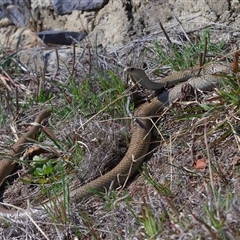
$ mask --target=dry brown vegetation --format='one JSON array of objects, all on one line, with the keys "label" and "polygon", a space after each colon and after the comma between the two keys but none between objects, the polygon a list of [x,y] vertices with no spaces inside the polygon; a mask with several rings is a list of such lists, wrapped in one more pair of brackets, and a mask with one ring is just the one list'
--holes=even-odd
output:
[{"label": "dry brown vegetation", "polygon": [[[240,238],[239,179],[240,144],[239,137],[239,83],[238,72],[224,81],[223,92],[197,93],[173,104],[156,117],[157,121],[151,148],[141,171],[123,190],[106,190],[105,194],[96,195],[77,205],[58,206],[57,210],[44,212],[40,215],[32,214],[32,218],[27,217],[11,219],[1,226],[2,237],[6,239],[72,239],[76,237],[80,239],[236,239]],[[102,50],[96,55],[94,49],[83,54],[81,59],[74,56],[74,68],[68,71],[60,68],[56,75],[50,77],[39,74],[33,75],[28,72],[24,72],[11,60],[4,66],[7,55],[1,60],[2,71],[0,85],[1,97],[1,110],[0,114],[1,136],[0,142],[1,156],[5,156],[15,137],[15,133],[21,135],[27,125],[39,111],[47,106],[52,106],[53,113],[46,126],[49,132],[54,133],[54,138],[41,134],[35,145],[48,150],[37,157],[34,164],[26,159],[17,173],[9,179],[11,185],[5,185],[2,189],[4,201],[25,208],[28,200],[38,202],[41,197],[47,198],[49,193],[70,185],[75,187],[86,182],[107,171],[119,162],[127,149],[130,133],[130,119],[125,109],[130,91],[125,91],[129,86],[121,84],[123,67],[132,60],[132,65],[145,66],[150,70],[172,67],[181,68],[176,62],[160,62],[158,51],[165,51],[167,60],[177,57],[167,41],[157,34],[136,42],[132,42],[108,55]],[[218,46],[218,52],[213,48],[209,54],[233,59],[238,40],[235,44],[229,43],[219,45],[215,43],[210,46]],[[188,67],[199,58],[201,50],[196,47],[191,54],[195,55],[189,61]],[[188,59],[188,50],[182,46],[180,53]],[[157,48],[152,39],[160,38]],[[135,90],[135,94],[143,96],[142,90]],[[189,43],[182,40],[181,44],[189,46]],[[39,82],[44,83],[40,92]],[[115,105],[111,102],[119,98]],[[158,50],[160,45],[164,50]],[[176,40],[176,35],[171,37]]]}]

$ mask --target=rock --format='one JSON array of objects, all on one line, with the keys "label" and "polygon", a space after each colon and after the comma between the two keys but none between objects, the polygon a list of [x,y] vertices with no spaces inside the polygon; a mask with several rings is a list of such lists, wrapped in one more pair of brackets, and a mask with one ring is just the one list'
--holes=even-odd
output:
[{"label": "rock", "polygon": [[[23,65],[24,65],[28,72],[38,73],[42,73],[45,72],[53,74],[56,70],[58,65],[59,65],[59,69],[67,73],[72,66],[73,51],[72,47],[62,47],[56,50],[56,49],[37,48],[35,47],[36,48],[31,48],[18,51],[16,54],[16,56]],[[76,52],[80,52],[81,51],[77,46],[76,48]]]},{"label": "rock", "polygon": [[2,18],[0,21],[0,28],[7,27],[11,25],[12,25],[12,23],[10,19],[6,18]]},{"label": "rock", "polygon": [[[194,0],[190,1],[174,0],[163,0],[159,1],[151,0],[121,0],[116,1],[100,0],[74,0],[70,1],[60,0],[0,0],[0,7],[0,43],[7,49],[14,50],[20,48],[38,46],[40,39],[37,38],[36,33],[43,38],[46,43],[61,44],[72,44],[71,35],[79,41],[88,33],[88,38],[83,39],[83,44],[88,44],[93,47],[100,46],[108,50],[114,49],[132,40],[143,38],[157,32],[162,32],[159,26],[158,17],[170,36],[175,36],[182,33],[179,23],[175,19],[174,15],[178,17],[182,24],[186,32],[196,31],[209,26],[218,30],[218,23],[223,23],[221,27],[227,26],[237,31],[240,20],[239,21],[240,4],[238,0],[227,1],[225,0]],[[7,13],[7,7],[12,11],[11,15],[17,16],[15,10],[19,15],[18,21],[11,20],[16,24],[17,28],[12,26],[10,21],[6,19]],[[29,29],[19,28],[19,26],[26,25],[26,16],[28,16],[30,22]],[[155,33],[154,37],[158,38]],[[65,15],[58,15],[60,13]]]},{"label": "rock", "polygon": [[99,11],[95,19],[94,24],[94,29],[90,32],[88,36],[91,42],[95,46],[102,46],[110,49],[114,46],[119,46],[125,43],[130,39],[128,35],[129,27],[130,23],[128,13],[126,10],[126,5],[119,1],[110,1],[106,6]]},{"label": "rock", "polygon": [[74,43],[78,43],[84,38],[88,35],[87,34],[86,32],[79,32],[61,31],[45,31],[37,33],[38,37],[46,44],[50,44],[65,45],[69,45]]},{"label": "rock", "polygon": [[212,11],[218,16],[219,16],[224,13],[224,12],[229,10],[230,6],[230,1],[222,0],[217,0],[219,1],[213,0],[205,0],[211,10]]},{"label": "rock", "polygon": [[52,1],[50,0],[32,0],[31,3],[31,9],[34,10],[37,8],[43,9],[41,8],[47,8],[52,6]]},{"label": "rock", "polygon": [[6,27],[1,27],[0,30],[0,36],[4,36],[5,37],[0,37],[0,45],[3,46],[4,46],[5,50],[14,51],[23,48],[31,47],[37,45],[38,41],[38,39],[36,35],[31,29],[25,28],[17,28],[13,25]]},{"label": "rock", "polygon": [[9,5],[6,10],[8,15],[8,17],[15,25],[15,26],[19,27],[23,27],[28,25],[27,17],[30,17],[28,16],[24,16],[20,11],[19,7],[18,7],[15,5]]},{"label": "rock", "polygon": [[66,22],[64,26],[64,29],[67,29],[71,31],[85,31],[90,32],[94,29],[95,25],[95,23],[96,13],[93,11],[80,13],[79,11],[75,10],[68,16],[68,17]]},{"label": "rock", "polygon": [[7,7],[11,5],[15,5],[21,13],[21,14],[27,18],[29,18],[30,14],[29,11],[31,4],[31,0],[24,0],[26,1],[20,0],[1,0],[0,5],[0,19],[4,18],[5,17],[10,17],[8,11],[7,12]]},{"label": "rock", "polygon": [[73,0],[69,1],[63,0],[52,0],[52,4],[55,11],[60,15],[70,13],[74,10],[90,11],[91,10],[98,10],[105,6],[108,2],[108,0]]}]

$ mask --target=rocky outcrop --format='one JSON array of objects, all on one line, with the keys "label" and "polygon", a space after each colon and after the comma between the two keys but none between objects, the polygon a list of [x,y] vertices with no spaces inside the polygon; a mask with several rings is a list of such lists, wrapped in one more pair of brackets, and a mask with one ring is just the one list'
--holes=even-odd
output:
[{"label": "rocky outcrop", "polygon": [[[0,44],[8,51],[12,52],[20,49],[33,48],[32,52],[36,52],[35,47],[44,46],[44,43],[54,45],[70,44],[75,43],[85,46],[89,44],[94,47],[103,47],[108,51],[121,46],[135,39],[140,39],[159,31],[161,32],[159,25],[159,19],[170,34],[181,32],[177,19],[179,19],[183,25],[185,30],[189,32],[203,29],[210,26],[216,28],[223,27],[236,29],[239,25],[240,21],[239,14],[240,3],[236,0],[229,1],[223,0],[193,0],[189,1],[173,0],[152,1],[150,0],[118,0],[102,1],[98,0],[72,1],[67,3],[63,0],[28,0],[23,1],[15,0],[3,0],[0,4]],[[218,36],[218,40],[227,38],[226,35]],[[233,31],[236,36],[238,31]],[[26,62],[32,62],[29,58]],[[22,49],[19,53],[25,52]]]}]

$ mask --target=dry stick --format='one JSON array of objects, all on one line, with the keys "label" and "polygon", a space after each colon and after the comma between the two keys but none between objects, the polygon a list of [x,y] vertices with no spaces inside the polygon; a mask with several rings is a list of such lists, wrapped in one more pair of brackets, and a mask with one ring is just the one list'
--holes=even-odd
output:
[{"label": "dry stick", "polygon": [[75,64],[76,54],[76,50],[75,43],[73,43],[73,58],[72,62],[73,60],[72,65],[72,69],[71,76],[73,76],[75,69]]},{"label": "dry stick", "polygon": [[19,91],[18,93],[18,87],[15,87],[16,97],[16,113],[18,116],[19,112],[19,93],[18,95]]},{"label": "dry stick", "polygon": [[58,50],[56,47],[55,51],[56,55],[56,61],[57,65],[55,73],[53,79],[55,81],[57,74],[59,70],[59,59]]},{"label": "dry stick", "polygon": [[39,79],[38,77],[38,83],[37,92],[36,101],[38,104],[40,93],[41,95],[41,91],[44,84],[42,80],[42,79],[41,75]]},{"label": "dry stick", "polygon": [[197,74],[197,76],[201,76],[200,75],[202,69],[202,65],[203,67],[206,62],[207,49],[208,43],[207,38],[205,38],[205,41],[204,50],[203,54],[200,54],[200,66],[199,70]]},{"label": "dry stick", "polygon": [[15,83],[8,73],[4,70],[2,66],[0,66],[0,70],[1,70],[3,74],[4,72],[4,74],[8,79],[10,83],[13,83],[11,84],[15,87],[20,85],[16,83]]},{"label": "dry stick", "polygon": [[5,79],[7,79],[4,75],[0,74],[0,79],[3,85],[10,91],[12,90],[8,83],[7,84],[7,80]]},{"label": "dry stick", "polygon": [[162,30],[167,40],[171,45],[172,43],[172,42],[164,28],[159,18],[157,18],[158,20],[158,24],[159,22],[160,27]]},{"label": "dry stick", "polygon": [[4,94],[6,101],[7,107],[9,112],[13,115],[13,111],[12,106],[10,103],[10,98],[9,91],[10,90],[6,89],[6,95]]},{"label": "dry stick", "polygon": [[88,60],[89,68],[89,75],[91,72],[91,56],[92,58],[91,52],[89,44],[87,47],[89,55],[89,62]]},{"label": "dry stick", "polygon": [[[36,74],[33,75],[36,79],[38,83],[36,97],[36,101],[38,104],[38,99],[41,93],[42,87],[44,87],[45,83],[45,78],[44,78],[46,74],[47,70],[47,59],[42,56],[43,57],[44,65],[42,71],[42,73],[39,79]],[[35,69],[37,69],[37,65],[35,61],[34,62]]]},{"label": "dry stick", "polygon": [[131,119],[134,119],[134,117],[132,113],[129,108],[130,104],[130,94],[127,98],[127,102],[125,108],[127,113]]},{"label": "dry stick", "polygon": [[183,33],[184,33],[184,35],[192,47],[193,45],[186,32],[185,29],[184,29],[182,24],[174,12],[172,12],[173,15],[176,20],[179,24],[181,28]]},{"label": "dry stick", "polygon": [[208,45],[208,40],[206,36],[204,40],[205,40],[204,50],[202,62],[201,61],[201,66],[203,66],[206,62],[207,49]]}]

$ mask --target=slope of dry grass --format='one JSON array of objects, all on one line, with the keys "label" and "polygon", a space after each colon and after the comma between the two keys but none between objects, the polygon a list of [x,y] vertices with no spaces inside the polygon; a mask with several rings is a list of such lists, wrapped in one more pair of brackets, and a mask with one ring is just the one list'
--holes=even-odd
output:
[{"label": "slope of dry grass", "polygon": [[[116,191],[108,188],[105,194],[98,194],[77,205],[72,205],[66,200],[66,204],[39,214],[19,219],[10,219],[8,224],[1,225],[1,233],[4,239],[21,239],[25,238],[44,239],[71,239],[76,236],[80,239],[235,239],[240,237],[239,226],[239,158],[239,83],[238,74],[224,80],[223,90],[210,93],[196,93],[192,96],[188,96],[162,112],[158,117],[151,149],[141,172],[128,185],[126,189]],[[22,162],[23,167],[18,169],[18,173],[9,179],[10,185],[5,185],[2,191],[4,201],[25,208],[29,199],[31,203],[40,201],[59,191],[65,190],[66,198],[68,194],[68,186],[75,187],[88,181],[106,172],[119,162],[127,149],[130,133],[130,118],[126,112],[127,98],[132,94],[128,85],[123,85],[122,68],[132,60],[132,65],[145,65],[155,75],[160,75],[158,69],[167,69],[166,73],[170,72],[169,68],[183,68],[182,64],[189,60],[187,68],[197,61],[205,46],[191,48],[188,43],[174,52],[167,42],[163,42],[163,36],[151,36],[152,40],[159,37],[158,45],[147,38],[140,43],[130,43],[124,47],[117,49],[111,54],[107,54],[103,51],[96,56],[93,51],[90,63],[88,54],[75,59],[74,71],[59,70],[57,75],[44,77],[40,74],[34,77],[28,72],[16,71],[16,65],[11,61],[3,67],[1,86],[1,110],[0,114],[1,134],[1,156],[5,156],[15,137],[15,132],[20,135],[39,110],[51,105],[53,114],[46,124],[47,132],[41,134],[34,145],[45,149],[46,151]],[[234,57],[233,45],[215,44],[209,45],[208,54]],[[135,95],[145,96],[142,90],[134,89]],[[44,78],[42,89],[39,91],[39,78]],[[115,62],[116,54],[121,61],[121,66]],[[164,61],[175,58],[180,61]],[[166,59],[161,61],[163,52]],[[134,107],[130,104],[130,111]]]}]

